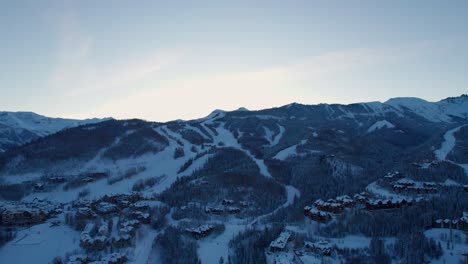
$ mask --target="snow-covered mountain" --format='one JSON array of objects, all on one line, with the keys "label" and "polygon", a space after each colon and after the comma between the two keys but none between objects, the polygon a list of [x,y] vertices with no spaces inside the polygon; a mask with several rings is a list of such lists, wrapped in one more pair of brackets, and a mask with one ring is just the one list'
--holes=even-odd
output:
[{"label": "snow-covered mountain", "polygon": [[[323,240],[350,253],[348,249],[356,249],[367,259],[372,236],[384,237],[386,249],[393,249],[396,242],[405,251],[407,239],[416,239],[406,235],[416,228],[422,232],[408,252],[422,252],[426,237],[436,239],[438,243],[447,243],[439,234],[447,233],[447,225],[432,226],[432,219],[460,219],[468,205],[466,194],[468,187],[468,95],[433,102],[412,98],[397,98],[382,102],[306,105],[295,103],[275,108],[253,111],[242,109],[231,111],[216,110],[204,118],[186,121],[180,120],[162,123],[139,120],[108,120],[101,122],[54,119],[3,114],[0,119],[14,130],[40,139],[8,150],[0,154],[0,202],[13,208],[36,208],[42,203],[63,204],[61,210],[53,210],[52,217],[28,229],[18,229],[17,238],[0,247],[0,259],[17,263],[29,263],[30,255],[45,263],[56,257],[70,261],[84,257],[86,262],[101,260],[111,257],[125,257],[129,263],[172,263],[170,259],[183,259],[182,263],[219,263],[221,259],[243,264],[248,254],[267,254],[268,263],[280,262],[280,255],[292,259],[294,252],[288,249],[281,253],[271,251],[264,242],[253,251],[251,242],[260,239],[273,242],[278,231],[266,236],[262,231],[272,223],[284,223],[284,231],[306,237],[291,243],[305,254],[298,257],[305,263],[318,263],[315,258],[324,258],[332,264],[347,259],[340,250],[332,249],[334,253],[326,256],[312,252],[299,242],[304,239],[310,242]],[[437,254],[445,254],[439,259],[454,264],[464,257],[459,253],[468,250],[462,230],[454,230],[462,239],[455,243],[455,250],[435,249],[427,259],[435,259]],[[345,209],[329,212],[327,207],[345,200],[351,201]],[[129,219],[138,220],[137,232],[127,232]],[[400,252],[386,251],[396,259],[402,258]],[[378,208],[380,200],[386,207]],[[125,235],[126,241],[116,240]],[[403,200],[410,205],[400,206]],[[58,235],[63,243],[56,243]],[[4,200],[22,200],[17,203]],[[366,208],[374,202],[376,207]]]},{"label": "snow-covered mountain", "polygon": [[46,117],[32,112],[0,112],[0,152],[3,152],[9,148],[23,144],[35,139],[41,137],[54,133],[64,129],[81,125],[100,122],[108,119],[96,119],[98,118],[82,120],[57,118]]}]

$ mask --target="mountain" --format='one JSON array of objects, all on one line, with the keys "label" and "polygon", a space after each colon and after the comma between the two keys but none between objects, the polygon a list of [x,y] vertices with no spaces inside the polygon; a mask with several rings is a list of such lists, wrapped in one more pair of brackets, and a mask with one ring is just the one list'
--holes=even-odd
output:
[{"label": "mountain", "polygon": [[[206,117],[190,121],[152,122],[137,119],[104,121],[47,130],[33,122],[27,131],[37,136],[28,142],[8,149],[0,155],[0,208],[34,208],[56,206],[44,221],[28,229],[11,227],[20,239],[13,239],[14,233],[0,233],[0,241],[9,241],[2,247],[0,242],[0,259],[17,263],[28,263],[28,255],[37,257],[37,261],[47,263],[54,258],[72,262],[78,258],[86,262],[106,260],[110,257],[131,263],[192,263],[219,263],[227,259],[231,263],[280,263],[282,256],[288,259],[298,258],[305,263],[319,263],[323,260],[330,263],[387,263],[391,260],[411,259],[410,264],[422,260],[459,263],[467,249],[465,233],[468,229],[467,198],[468,176],[468,95],[463,95],[434,102],[413,98],[396,98],[383,102],[307,105],[295,103],[275,108],[252,111],[243,108],[233,111],[215,110]],[[452,231],[458,240],[446,240]],[[288,242],[289,234],[294,234],[295,240]],[[292,245],[281,249],[283,243]],[[450,249],[440,246],[449,243]]]},{"label": "mountain", "polygon": [[41,137],[57,132],[66,128],[87,124],[100,122],[108,119],[96,119],[98,118],[81,120],[45,117],[32,112],[0,112],[0,152],[3,152],[15,146],[21,145]]}]

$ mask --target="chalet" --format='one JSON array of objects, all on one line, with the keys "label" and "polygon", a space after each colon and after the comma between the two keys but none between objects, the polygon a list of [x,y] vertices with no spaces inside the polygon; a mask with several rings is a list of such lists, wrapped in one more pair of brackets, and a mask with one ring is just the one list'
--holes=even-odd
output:
[{"label": "chalet", "polygon": [[291,235],[289,232],[285,231],[280,234],[279,237],[270,243],[270,251],[273,252],[284,251],[286,248],[287,244],[290,240],[291,239]]},{"label": "chalet", "polygon": [[124,226],[119,229],[119,233],[123,235],[123,234],[127,234],[131,236],[134,236],[136,233],[136,228],[132,226]]},{"label": "chalet", "polygon": [[108,214],[113,213],[118,211],[118,207],[115,204],[106,202],[101,202],[96,205],[95,204],[95,209],[98,213],[103,214]]},{"label": "chalet", "polygon": [[326,202],[321,199],[319,199],[314,203],[315,207],[316,207],[320,210],[327,212],[338,214],[343,212],[344,206],[336,201],[331,199]]},{"label": "chalet", "polygon": [[341,204],[344,207],[353,207],[356,203],[350,196],[346,195],[342,195],[335,198],[336,202]]},{"label": "chalet", "polygon": [[315,208],[308,206],[307,205],[304,209],[304,213],[306,217],[307,216],[311,219],[315,221],[325,223],[331,220],[332,219],[332,215],[326,212],[324,212],[320,211]]},{"label": "chalet", "polygon": [[392,200],[387,200],[389,199],[384,200],[378,199],[377,200],[373,200],[366,202],[366,209],[371,210],[391,209],[397,208],[397,203],[393,203]]},{"label": "chalet", "polygon": [[130,205],[130,208],[134,210],[143,211],[150,209],[150,206],[148,202],[143,201],[139,201],[139,202],[134,203]]},{"label": "chalet", "polygon": [[240,213],[241,209],[239,207],[229,206],[227,207],[226,207],[225,211],[230,214],[235,214]]},{"label": "chalet", "polygon": [[212,225],[207,224],[194,228],[186,228],[185,231],[190,234],[194,237],[198,239],[204,237],[208,236],[214,229],[214,226]]},{"label": "chalet", "polygon": [[41,210],[28,208],[9,208],[3,210],[0,214],[1,224],[6,226],[17,225],[21,226],[24,225],[30,225],[40,223],[45,221],[48,217],[47,213]]},{"label": "chalet", "polygon": [[236,202],[234,200],[228,199],[223,199],[222,202],[223,205],[232,205]]},{"label": "chalet", "polygon": [[416,183],[412,180],[404,178],[405,179],[401,179],[396,182],[396,184],[399,184],[405,186],[414,186],[415,184]]},{"label": "chalet", "polygon": [[239,204],[241,207],[245,207],[244,208],[249,206],[249,202],[245,201],[240,201]]},{"label": "chalet", "polygon": [[135,219],[139,220],[142,223],[147,224],[151,223],[151,216],[150,214],[146,212],[136,211],[132,211],[131,216]]},{"label": "chalet", "polygon": [[119,235],[112,238],[111,241],[112,246],[119,248],[127,247],[131,245],[132,238],[131,237],[129,234],[121,234],[123,235]]},{"label": "chalet", "polygon": [[94,179],[90,177],[86,177],[82,179],[81,178],[82,182],[87,183],[93,182],[94,180]]},{"label": "chalet", "polygon": [[51,177],[47,178],[47,180],[48,182],[56,184],[65,182],[65,178],[63,177],[57,176],[53,176],[55,177]]},{"label": "chalet", "polygon": [[322,240],[321,241],[315,242],[310,242],[306,241],[305,243],[305,247],[311,251],[318,254],[326,256],[331,256],[334,249],[334,246],[330,243],[326,241]]},{"label": "chalet", "polygon": [[79,199],[75,201],[72,204],[72,206],[76,208],[83,207],[91,207],[92,203],[92,201],[85,199]]},{"label": "chalet", "polygon": [[364,194],[366,193],[358,193],[360,194],[355,194],[353,197],[354,201],[361,203],[365,203],[368,199],[368,197]]},{"label": "chalet", "polygon": [[220,207],[206,207],[205,210],[206,213],[211,214],[222,214],[224,213],[224,209]]},{"label": "chalet", "polygon": [[77,217],[81,217],[90,219],[95,218],[98,216],[91,208],[87,207],[81,207],[77,209],[76,215]]},{"label": "chalet", "polygon": [[388,172],[383,178],[386,182],[390,182],[393,181],[398,178],[401,177],[401,173],[399,171],[396,171],[392,172]]},{"label": "chalet", "polygon": [[122,227],[128,226],[131,226],[135,228],[138,228],[140,225],[141,224],[140,221],[136,220],[131,220],[123,222],[121,224]]}]

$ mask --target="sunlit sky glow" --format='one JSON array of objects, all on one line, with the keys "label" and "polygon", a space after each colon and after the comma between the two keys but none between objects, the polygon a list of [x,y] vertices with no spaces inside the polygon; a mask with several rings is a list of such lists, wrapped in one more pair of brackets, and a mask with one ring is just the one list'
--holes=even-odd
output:
[{"label": "sunlit sky glow", "polygon": [[17,0],[1,2],[0,7],[0,111],[32,111],[52,117],[86,118],[94,117],[139,118],[158,121],[178,119],[191,119],[205,116],[215,109],[233,110],[242,107],[254,110],[298,102],[306,104],[325,103],[347,103],[369,101],[384,101],[392,97],[415,96],[434,101],[468,92],[468,1],[344,1],[133,1],[52,1]]}]

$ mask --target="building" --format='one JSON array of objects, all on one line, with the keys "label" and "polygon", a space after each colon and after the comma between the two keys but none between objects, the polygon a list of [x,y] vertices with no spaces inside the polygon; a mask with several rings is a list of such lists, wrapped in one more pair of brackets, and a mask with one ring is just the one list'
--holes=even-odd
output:
[{"label": "building", "polygon": [[331,256],[334,250],[334,246],[330,243],[327,241],[321,240],[317,242],[305,242],[305,247],[311,251],[318,254],[326,256]]},{"label": "building", "polygon": [[304,215],[315,221],[324,223],[328,222],[332,219],[332,215],[326,212],[323,212],[314,207],[306,206],[304,209]]},{"label": "building", "polygon": [[214,229],[214,226],[212,225],[207,224],[194,228],[186,228],[185,231],[190,234],[194,237],[198,239],[204,237],[208,236]]},{"label": "building", "polygon": [[286,248],[288,242],[289,242],[291,238],[291,234],[289,232],[285,231],[285,232],[280,233],[279,237],[270,243],[270,251],[273,252],[284,251]]}]

